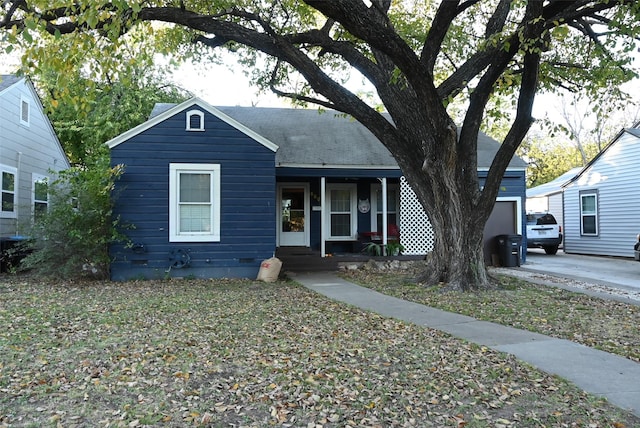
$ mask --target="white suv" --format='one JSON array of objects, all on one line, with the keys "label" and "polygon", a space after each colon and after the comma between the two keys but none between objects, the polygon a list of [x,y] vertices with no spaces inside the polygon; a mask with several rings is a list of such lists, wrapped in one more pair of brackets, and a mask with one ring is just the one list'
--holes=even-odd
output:
[{"label": "white suv", "polygon": [[551,213],[527,213],[527,223],[526,227],[527,233],[527,248],[543,248],[548,255],[555,255],[562,240],[562,231],[555,218]]}]

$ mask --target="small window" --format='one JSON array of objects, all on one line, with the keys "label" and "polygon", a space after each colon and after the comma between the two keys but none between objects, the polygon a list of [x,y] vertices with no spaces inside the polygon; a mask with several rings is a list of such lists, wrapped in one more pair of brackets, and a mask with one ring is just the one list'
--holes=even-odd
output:
[{"label": "small window", "polygon": [[20,110],[20,123],[27,126],[30,124],[30,103],[28,99],[23,98],[21,99]]},{"label": "small window", "polygon": [[170,164],[169,188],[169,233],[170,242],[215,242],[220,240],[220,164]]},{"label": "small window", "polygon": [[597,236],[599,232],[598,231],[598,194],[593,192],[591,193],[580,193],[580,208],[581,230],[581,235],[593,236]]},{"label": "small window", "polygon": [[17,214],[16,212],[17,190],[17,169],[10,167],[0,165],[1,183],[1,194],[0,217],[9,218],[15,218]]},{"label": "small window", "polygon": [[34,220],[38,220],[42,218],[46,213],[48,209],[49,198],[48,197],[48,177],[38,175],[34,175],[33,184],[33,208]]},{"label": "small window", "polygon": [[204,112],[197,110],[191,110],[186,113],[186,131],[204,131]]}]

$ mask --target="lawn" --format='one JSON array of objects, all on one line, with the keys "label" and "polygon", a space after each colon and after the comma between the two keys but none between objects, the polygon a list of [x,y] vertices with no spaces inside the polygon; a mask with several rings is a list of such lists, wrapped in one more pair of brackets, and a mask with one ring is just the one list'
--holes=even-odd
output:
[{"label": "lawn", "polygon": [[21,427],[129,427],[152,426],[263,427],[267,426],[322,427],[639,427],[640,419],[579,390],[560,379],[538,371],[508,355],[466,343],[439,332],[400,322],[328,300],[292,282],[267,284],[251,281],[183,280],[118,283],[44,283],[29,277],[0,275],[0,426]]},{"label": "lawn", "polygon": [[531,283],[521,279],[503,275],[493,275],[501,284],[496,290],[480,293],[443,293],[439,287],[426,287],[416,284],[410,271],[403,274],[363,269],[344,272],[345,278],[385,294],[452,312],[468,315],[477,319],[489,321],[576,342],[640,362],[640,305],[593,297],[559,288]]}]

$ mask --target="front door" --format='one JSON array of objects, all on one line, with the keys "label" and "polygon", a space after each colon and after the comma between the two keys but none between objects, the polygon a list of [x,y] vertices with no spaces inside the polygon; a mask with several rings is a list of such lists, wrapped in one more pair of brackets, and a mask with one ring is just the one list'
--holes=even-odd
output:
[{"label": "front door", "polygon": [[306,184],[281,184],[279,187],[279,199],[278,232],[279,246],[309,246],[309,204],[308,200],[309,194],[309,186]]}]

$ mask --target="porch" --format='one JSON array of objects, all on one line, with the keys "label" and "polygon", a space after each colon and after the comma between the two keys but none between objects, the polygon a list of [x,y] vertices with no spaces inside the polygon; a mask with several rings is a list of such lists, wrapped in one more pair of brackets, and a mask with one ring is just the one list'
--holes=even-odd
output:
[{"label": "porch", "polygon": [[356,263],[363,264],[372,259],[382,261],[394,260],[405,261],[423,260],[425,255],[373,256],[361,253],[352,253],[346,252],[335,253],[330,256],[322,257],[319,250],[314,250],[308,247],[278,247],[275,256],[283,262],[282,271],[299,272],[336,271],[343,265]]}]

